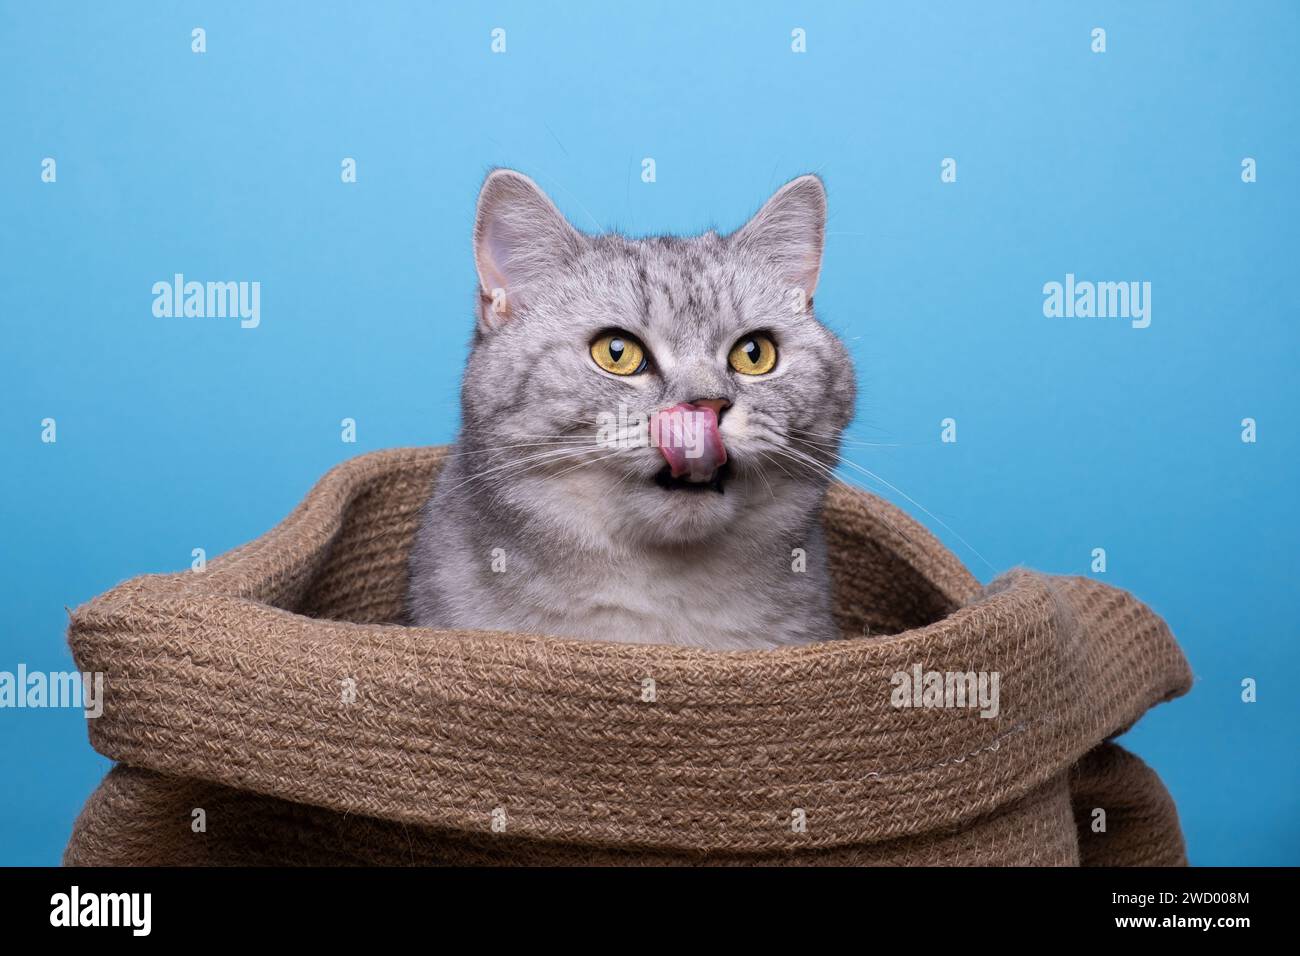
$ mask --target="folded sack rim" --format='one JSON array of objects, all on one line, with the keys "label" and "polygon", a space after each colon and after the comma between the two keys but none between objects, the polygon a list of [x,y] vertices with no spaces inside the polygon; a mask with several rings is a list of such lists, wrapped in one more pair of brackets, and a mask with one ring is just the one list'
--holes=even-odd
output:
[{"label": "folded sack rim", "polygon": [[[1184,692],[1191,683],[1187,665],[1163,622],[1131,596],[1093,581],[1014,570],[983,591],[955,557],[897,509],[863,492],[834,489],[826,515],[829,527],[908,527],[912,563],[958,607],[944,619],[898,634],[758,652],[731,652],[325,621],[259,602],[293,595],[319,570],[355,502],[379,481],[414,483],[406,498],[423,491],[443,449],[375,452],[335,467],[281,525],[195,574],[148,576],[127,582],[74,612],[69,637],[80,668],[106,672],[106,714],[90,724],[91,741],[103,754],[131,764],[349,812],[459,830],[481,830],[497,805],[508,808],[511,831],[528,837],[605,845],[750,851],[872,842],[958,825],[1028,793],[1137,720],[1148,707]],[[957,669],[976,652],[997,666],[1020,668],[1034,691],[1005,701],[999,720],[880,706],[887,675],[918,659],[934,670]],[[365,690],[359,705],[340,711],[322,702],[345,663]],[[648,705],[637,697],[642,676],[655,676],[658,700]],[[811,817],[807,833],[791,832],[790,811],[798,806]],[[1097,691],[1088,701],[1069,698],[1089,686]]]}]

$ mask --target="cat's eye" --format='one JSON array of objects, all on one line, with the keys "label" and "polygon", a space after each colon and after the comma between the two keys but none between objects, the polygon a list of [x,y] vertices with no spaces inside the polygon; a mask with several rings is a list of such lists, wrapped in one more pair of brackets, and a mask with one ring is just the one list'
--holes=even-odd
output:
[{"label": "cat's eye", "polygon": [[610,373],[623,376],[635,375],[645,370],[648,364],[645,348],[635,338],[625,333],[615,331],[602,334],[591,343],[590,354],[599,367]]},{"label": "cat's eye", "polygon": [[771,337],[763,333],[755,333],[743,337],[733,346],[728,357],[729,363],[734,370],[744,375],[761,375],[773,370],[777,360],[777,349]]}]

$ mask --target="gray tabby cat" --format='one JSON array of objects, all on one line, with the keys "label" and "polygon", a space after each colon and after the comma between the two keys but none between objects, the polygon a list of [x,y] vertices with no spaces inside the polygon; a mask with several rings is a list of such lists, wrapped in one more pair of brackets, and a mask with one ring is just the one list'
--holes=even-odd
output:
[{"label": "gray tabby cat", "polygon": [[852,416],[856,381],[842,341],[815,318],[811,305],[821,266],[826,206],[821,180],[805,175],[782,188],[735,234],[631,239],[615,234],[590,236],[575,230],[531,179],[510,169],[490,174],[479,195],[474,237],[481,306],[463,384],[461,434],[427,504],[410,561],[409,611],[413,623],[432,627],[520,631],[588,639],[735,649],[769,648],[835,637],[825,547],[818,519],[843,429]]}]

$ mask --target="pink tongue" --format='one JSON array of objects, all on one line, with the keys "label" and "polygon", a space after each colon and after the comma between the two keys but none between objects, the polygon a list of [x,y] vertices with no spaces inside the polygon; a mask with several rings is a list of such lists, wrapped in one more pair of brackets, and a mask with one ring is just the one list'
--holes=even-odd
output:
[{"label": "pink tongue", "polygon": [[670,467],[672,477],[700,481],[710,480],[718,468],[727,461],[727,454],[718,430],[717,416],[712,408],[682,403],[656,413],[658,447]]}]

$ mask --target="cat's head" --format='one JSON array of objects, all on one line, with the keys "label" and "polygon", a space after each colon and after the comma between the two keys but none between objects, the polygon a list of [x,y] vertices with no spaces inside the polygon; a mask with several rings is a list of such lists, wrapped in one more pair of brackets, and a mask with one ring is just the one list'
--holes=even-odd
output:
[{"label": "cat's head", "polygon": [[539,526],[562,529],[607,545],[658,546],[696,542],[721,533],[803,528],[815,510],[836,460],[841,432],[853,414],[855,379],[849,355],[839,338],[816,319],[812,304],[821,266],[826,210],[824,186],[815,176],[803,176],[782,187],[745,226],[731,234],[631,239],[616,234],[586,235],[573,228],[532,180],[513,170],[496,170],[484,182],[478,204],[473,244],[480,283],[478,324],[462,390],[462,480],[466,490]]}]

